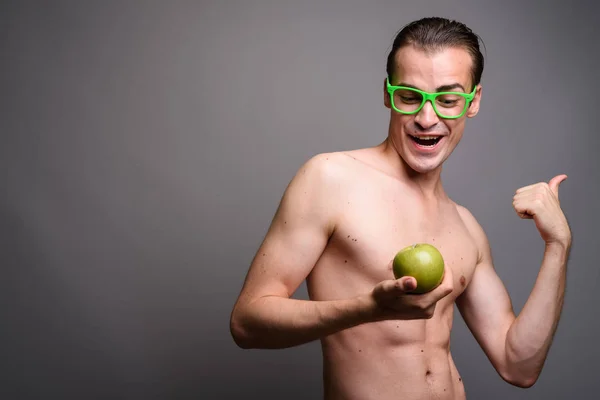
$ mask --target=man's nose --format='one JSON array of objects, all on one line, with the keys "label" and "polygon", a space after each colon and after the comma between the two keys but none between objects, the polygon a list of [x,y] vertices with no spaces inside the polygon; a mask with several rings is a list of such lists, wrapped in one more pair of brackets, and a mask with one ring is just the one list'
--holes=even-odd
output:
[{"label": "man's nose", "polygon": [[439,118],[435,112],[432,105],[430,101],[427,101],[419,112],[415,115],[415,121],[422,129],[426,130],[434,126],[439,122]]}]

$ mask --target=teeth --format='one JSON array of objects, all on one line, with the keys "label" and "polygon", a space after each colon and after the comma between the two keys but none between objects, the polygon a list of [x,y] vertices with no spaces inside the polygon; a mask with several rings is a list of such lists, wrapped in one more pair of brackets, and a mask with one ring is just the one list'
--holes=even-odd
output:
[{"label": "teeth", "polygon": [[430,140],[437,139],[437,137],[435,136],[414,136],[416,137],[423,140]]}]

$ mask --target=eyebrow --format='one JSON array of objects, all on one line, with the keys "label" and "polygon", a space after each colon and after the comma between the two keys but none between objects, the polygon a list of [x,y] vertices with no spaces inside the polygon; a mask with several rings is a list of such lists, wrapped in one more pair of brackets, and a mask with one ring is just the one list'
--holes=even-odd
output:
[{"label": "eyebrow", "polygon": [[[459,83],[452,83],[454,84],[443,85],[436,88],[436,92],[441,92],[450,91],[454,89],[458,88],[462,89],[463,93],[465,90],[463,86]],[[399,86],[403,86],[412,88],[420,90],[423,90],[411,84],[401,82],[397,85]]]}]

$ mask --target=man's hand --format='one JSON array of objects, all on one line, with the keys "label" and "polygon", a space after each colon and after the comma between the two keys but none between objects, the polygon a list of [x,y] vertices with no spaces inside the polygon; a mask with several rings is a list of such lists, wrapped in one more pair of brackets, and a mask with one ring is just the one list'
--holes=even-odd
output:
[{"label": "man's hand", "polygon": [[410,292],[418,286],[415,277],[404,277],[397,279],[385,280],[376,285],[372,292],[372,297],[375,303],[375,313],[376,319],[384,320],[391,319],[413,320],[414,319],[428,319],[433,317],[437,302],[449,294],[453,291],[453,283],[452,272],[450,268],[445,268],[444,275],[442,281],[436,288],[429,292],[422,294],[413,294]]},{"label": "man's hand", "polygon": [[522,218],[527,219],[533,219],[542,238],[547,244],[558,243],[565,245],[570,245],[571,239],[571,232],[566,218],[560,206],[558,195],[559,184],[568,177],[563,174],[554,177],[548,183],[542,182],[520,188],[516,192],[513,199],[513,206],[518,215]]}]

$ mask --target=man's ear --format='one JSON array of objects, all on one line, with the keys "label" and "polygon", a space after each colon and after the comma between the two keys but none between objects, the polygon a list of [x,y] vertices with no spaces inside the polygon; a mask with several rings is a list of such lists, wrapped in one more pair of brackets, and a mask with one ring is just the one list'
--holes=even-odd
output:
[{"label": "man's ear", "polygon": [[387,78],[384,78],[383,86],[384,104],[386,108],[391,109],[391,105],[389,95],[387,91]]},{"label": "man's ear", "polygon": [[466,115],[468,118],[472,118],[476,116],[477,115],[479,111],[482,93],[482,88],[481,84],[479,84],[476,91],[475,95],[467,111]]}]

